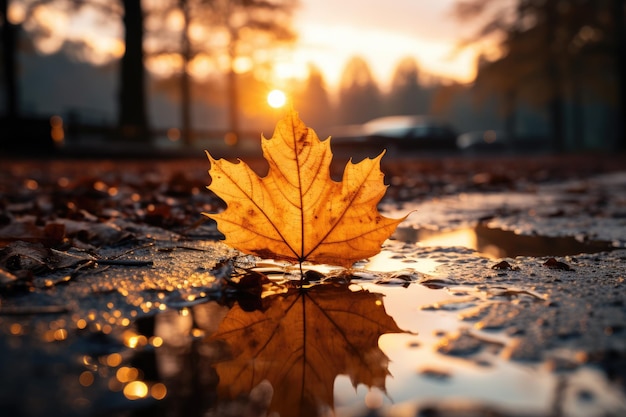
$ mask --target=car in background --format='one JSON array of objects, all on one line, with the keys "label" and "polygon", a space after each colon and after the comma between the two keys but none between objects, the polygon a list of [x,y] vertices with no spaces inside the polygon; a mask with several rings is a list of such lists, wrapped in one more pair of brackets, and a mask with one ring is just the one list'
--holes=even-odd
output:
[{"label": "car in background", "polygon": [[458,136],[457,143],[459,149],[464,153],[472,154],[475,153],[501,153],[511,151],[513,147],[513,144],[508,135],[502,131],[489,129],[489,130],[473,131],[464,133]]},{"label": "car in background", "polygon": [[428,116],[389,116],[373,119],[361,125],[337,127],[331,136],[333,137],[333,144],[340,146],[358,146],[378,148],[385,148],[392,152],[406,150],[438,150],[457,151],[457,133],[449,124]]}]

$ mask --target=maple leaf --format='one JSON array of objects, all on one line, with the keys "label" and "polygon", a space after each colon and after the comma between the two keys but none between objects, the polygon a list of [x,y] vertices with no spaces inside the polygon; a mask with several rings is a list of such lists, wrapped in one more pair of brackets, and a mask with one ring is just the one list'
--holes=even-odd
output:
[{"label": "maple leaf", "polygon": [[328,406],[333,407],[333,394],[334,382],[338,375],[348,375],[354,387],[360,384],[378,388],[384,392],[389,360],[378,345],[379,337],[387,333],[405,333],[386,312],[382,301],[383,295],[364,290],[353,292],[346,286],[319,285],[305,290],[291,289],[286,293],[264,298],[266,309],[247,312],[237,304],[230,310],[214,334],[205,339],[206,344],[218,341],[226,342],[229,354],[228,359],[216,364],[216,371],[219,376],[218,391],[221,397],[232,399],[250,392],[263,381],[268,381],[273,389],[273,397],[269,408],[282,416],[316,416],[320,407]]},{"label": "maple leaf", "polygon": [[262,137],[263,155],[269,165],[268,175],[260,179],[241,159],[234,163],[222,159],[216,160],[207,152],[211,165],[209,172],[212,180],[209,188],[227,203],[227,209],[217,214],[203,213],[218,222],[218,229],[225,237],[225,243],[243,252],[263,257],[301,263],[305,261],[349,267],[357,261],[380,253],[382,243],[389,237],[404,218],[392,219],[382,216],[376,209],[386,190],[379,164],[384,152],[373,159],[367,159],[355,164],[350,160],[346,165],[341,183],[330,179],[330,165],[332,158],[329,139],[320,141],[313,129],[309,128],[300,120],[296,111],[291,110],[277,125],[273,136],[269,139]]}]

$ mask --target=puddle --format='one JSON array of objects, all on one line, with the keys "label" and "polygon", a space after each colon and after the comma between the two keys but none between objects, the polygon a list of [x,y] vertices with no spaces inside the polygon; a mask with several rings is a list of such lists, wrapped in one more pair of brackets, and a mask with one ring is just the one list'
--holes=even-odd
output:
[{"label": "puddle", "polygon": [[[77,417],[104,416],[266,416],[334,416],[338,417],[443,415],[558,416],[565,417],[619,415],[626,412],[626,395],[600,370],[583,364],[565,372],[557,372],[547,363],[508,360],[507,351],[517,340],[500,330],[483,328],[475,321],[463,319],[483,303],[482,289],[429,287],[413,281],[389,281],[382,285],[356,275],[351,284],[342,279],[304,289],[284,287],[281,292],[270,287],[262,298],[253,285],[236,289],[241,293],[227,300],[190,303],[185,307],[171,308],[138,319],[116,338],[85,329],[50,335],[56,339],[30,354],[26,339],[8,338],[12,345],[0,346],[0,361],[7,378],[0,399],[12,415],[49,416],[60,410]],[[407,270],[427,270],[434,267],[420,257],[387,250],[366,267],[376,266],[398,273],[397,262]],[[32,394],[35,386],[41,405],[11,403],[25,392]],[[528,294],[518,297],[519,303],[543,302]],[[269,262],[260,269],[275,270],[277,266]],[[245,293],[254,301],[243,303]],[[10,333],[17,337],[18,330],[11,326]],[[19,366],[7,363],[17,357]]]},{"label": "puddle", "polygon": [[[604,374],[590,367],[582,367],[568,375],[558,375],[548,366],[540,364],[525,364],[507,360],[504,354],[515,339],[498,332],[482,332],[473,327],[471,323],[460,322],[458,312],[421,308],[427,305],[445,304],[459,298],[446,291],[428,289],[416,284],[406,288],[365,285],[367,289],[384,292],[387,312],[393,317],[401,328],[417,333],[417,335],[388,334],[381,337],[380,346],[390,359],[387,394],[384,398],[382,409],[391,415],[419,415],[420,410],[443,403],[452,410],[457,409],[456,415],[464,415],[472,410],[480,415],[551,415],[552,410],[561,410],[565,416],[603,415],[613,407],[621,411],[626,405],[624,394],[609,383]],[[450,336],[461,332],[482,342],[470,354],[447,355],[440,352]],[[346,381],[336,384],[336,393],[341,395],[346,405],[346,415],[359,415],[367,401],[367,390],[350,394]],[[576,394],[586,392],[593,401],[588,402]]]},{"label": "puddle", "polygon": [[435,274],[437,269],[442,263],[442,262],[435,259],[431,259],[426,257],[418,257],[400,256],[394,251],[383,250],[378,254],[370,258],[363,266],[367,270],[381,272],[400,272],[404,270],[414,271],[425,274]]},{"label": "puddle", "polygon": [[596,253],[616,249],[609,241],[586,241],[571,237],[553,237],[533,235],[521,235],[511,231],[488,227],[483,225],[447,231],[435,231],[426,229],[400,228],[394,233],[394,238],[403,242],[417,243],[422,246],[455,247],[461,247],[471,249],[484,256],[494,259],[509,257],[526,256],[538,257],[575,255],[583,253]]},{"label": "puddle", "polygon": [[[576,416],[612,415],[626,410],[626,397],[598,370],[584,365],[568,373],[555,373],[552,368],[543,364],[527,364],[507,360],[503,354],[514,339],[501,333],[482,331],[460,321],[458,311],[423,307],[430,305],[444,305],[460,298],[449,291],[412,284],[407,287],[360,283],[348,285],[324,285],[270,297],[263,310],[243,311],[236,305],[230,308],[212,302],[177,311],[169,311],[148,319],[154,332],[151,337],[163,341],[162,347],[153,352],[151,373],[158,375],[167,388],[170,401],[161,406],[166,415],[239,415],[262,416],[268,408],[282,416],[414,416],[435,409],[451,415],[545,416],[549,415]],[[459,332],[478,342],[468,353],[450,354],[444,350],[451,337]]]},{"label": "puddle", "polygon": [[[130,295],[121,283],[102,309],[103,326],[85,322],[68,332],[66,318],[54,319],[45,334],[50,340],[39,350],[25,349],[41,342],[18,338],[30,325],[9,325],[0,339],[0,364],[6,377],[0,401],[10,411],[24,411],[14,400],[25,393],[46,392],[40,407],[33,403],[22,415],[47,416],[45,409],[67,411],[66,415],[89,417],[97,415],[202,416],[266,416],[268,409],[282,416],[379,416],[412,417],[418,415],[583,416],[626,415],[626,396],[618,383],[609,380],[601,370],[567,358],[578,355],[575,349],[563,349],[562,355],[573,367],[556,371],[549,361],[526,362],[512,359],[508,352],[521,340],[504,330],[504,323],[532,304],[548,305],[543,282],[534,281],[533,288],[513,272],[492,270],[490,260],[476,257],[476,253],[492,257],[526,255],[545,256],[607,250],[607,246],[579,242],[575,239],[526,237],[481,226],[443,233],[401,228],[380,254],[356,266],[350,281],[334,268],[311,268],[311,280],[320,279],[319,271],[334,277],[329,283],[302,290],[263,281],[262,290],[254,279],[238,287],[233,297],[221,297],[223,281],[212,278],[192,290],[170,289],[152,286]],[[259,263],[255,269],[283,284],[300,271],[276,262]],[[135,303],[139,306],[160,303],[157,310],[149,310],[124,322],[123,307]],[[563,303],[560,310],[550,307],[547,318],[555,320],[582,308]],[[558,271],[564,289],[570,290],[581,275]],[[436,274],[442,264],[456,264],[456,281]],[[489,271],[489,281],[462,279],[480,267]],[[496,282],[509,272],[520,288]],[[611,317],[614,311],[595,309],[595,315]],[[223,266],[223,274],[232,274],[233,266]],[[615,325],[616,338],[624,338],[619,327]],[[216,274],[218,270],[208,268],[201,273]],[[527,268],[520,276],[535,276]],[[114,333],[103,332],[107,325]],[[103,277],[95,276],[94,285]]]}]

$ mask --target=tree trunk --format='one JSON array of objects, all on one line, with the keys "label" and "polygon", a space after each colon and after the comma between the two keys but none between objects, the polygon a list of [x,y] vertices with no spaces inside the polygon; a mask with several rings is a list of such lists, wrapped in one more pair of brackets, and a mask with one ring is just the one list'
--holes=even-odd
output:
[{"label": "tree trunk", "polygon": [[560,152],[565,151],[564,119],[563,104],[563,93],[559,71],[559,62],[557,54],[556,41],[556,34],[560,20],[558,14],[557,5],[557,1],[553,0],[547,0],[545,8],[546,18],[545,24],[546,28],[546,44],[545,68],[550,90],[550,97],[548,103],[548,112],[551,128],[553,151]]},{"label": "tree trunk", "polygon": [[583,89],[584,81],[581,72],[581,68],[583,64],[580,59],[576,59],[573,68],[572,67],[573,74],[571,74],[573,82],[571,83],[572,117],[572,131],[574,146],[575,151],[582,151],[585,147],[585,117],[584,94]]},{"label": "tree trunk", "polygon": [[3,81],[5,88],[5,114],[7,118],[15,119],[19,113],[18,95],[16,70],[17,64],[17,37],[18,27],[12,24],[8,19],[8,0],[0,0],[0,6],[1,24],[0,31],[2,42],[2,65]]},{"label": "tree trunk", "polygon": [[616,132],[614,144],[616,149],[622,151],[626,150],[626,30],[624,9],[626,1],[622,0],[613,0],[613,15],[615,26],[615,71],[618,84],[617,99],[618,108]]},{"label": "tree trunk", "polygon": [[229,101],[228,105],[229,131],[226,139],[228,144],[236,144],[240,139],[239,112],[239,101],[237,83],[237,75],[231,64],[231,67],[228,73],[227,85],[228,91],[228,97]]},{"label": "tree trunk", "polygon": [[118,122],[121,136],[125,139],[147,141],[149,137],[146,109],[145,74],[143,59],[143,16],[140,0],[122,0],[124,11],[123,23],[125,30],[125,52],[121,60],[120,76],[119,109]]},{"label": "tree trunk", "polygon": [[516,130],[517,120],[517,95],[515,89],[511,88],[505,93],[504,98],[504,113],[505,111],[504,129],[506,134],[510,140],[514,141],[515,145],[517,146]]},{"label": "tree trunk", "polygon": [[186,145],[190,145],[192,141],[191,110],[191,100],[190,77],[188,71],[188,66],[191,59],[191,49],[188,30],[190,18],[187,0],[180,0],[180,7],[183,13],[184,19],[184,23],[181,42],[182,42],[182,51],[183,65],[181,75],[181,132],[183,141]]}]

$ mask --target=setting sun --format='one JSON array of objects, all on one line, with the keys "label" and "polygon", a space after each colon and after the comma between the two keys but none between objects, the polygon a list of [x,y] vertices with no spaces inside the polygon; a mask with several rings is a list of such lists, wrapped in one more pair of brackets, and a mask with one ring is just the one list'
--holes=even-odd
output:
[{"label": "setting sun", "polygon": [[269,105],[273,108],[280,108],[284,106],[287,100],[287,98],[284,92],[280,90],[277,89],[273,89],[275,90],[270,91],[267,97],[267,101]]}]

